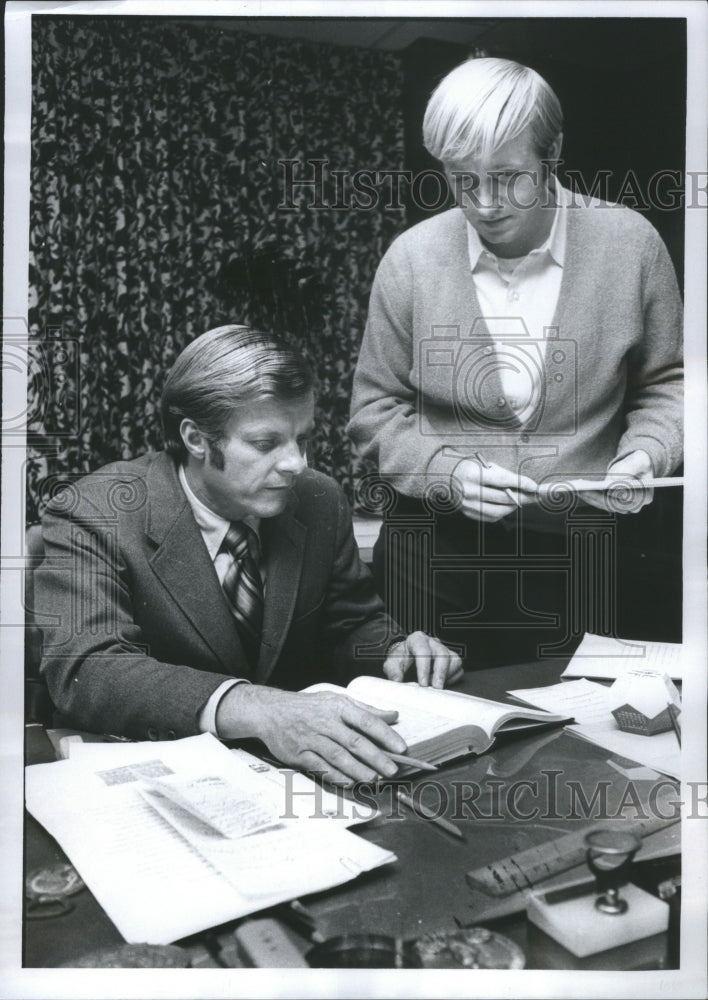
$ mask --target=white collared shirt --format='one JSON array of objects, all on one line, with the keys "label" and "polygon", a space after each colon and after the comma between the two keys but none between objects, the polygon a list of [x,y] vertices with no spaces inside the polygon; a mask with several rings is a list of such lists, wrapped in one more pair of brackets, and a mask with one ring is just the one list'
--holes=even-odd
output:
[{"label": "white collared shirt", "polygon": [[[542,245],[523,257],[515,259],[498,258],[484,246],[472,225],[467,223],[468,249],[471,270],[482,314],[488,322],[489,333],[496,342],[499,375],[506,401],[522,423],[532,415],[542,392],[543,366],[547,328],[551,327],[558,300],[565,261],[568,193],[557,183],[554,190],[557,205],[550,233]],[[512,334],[523,333],[524,326],[533,344],[525,346],[516,339],[504,341]]]},{"label": "white collared shirt", "polygon": [[[180,464],[178,472],[179,480],[215,568],[221,585],[233,561],[233,557],[228,552],[220,551],[225,536],[230,527],[231,522],[221,517],[204,504],[194,493],[188,483],[184,466]],[[260,540],[260,519],[250,516],[241,519],[243,523],[251,527]],[[265,588],[264,568],[262,557],[259,561],[259,568]]]},{"label": "white collared shirt", "polygon": [[[221,551],[221,546],[231,523],[207,507],[194,493],[188,483],[184,466],[180,465],[178,471],[178,478],[215,568],[220,585],[234,560],[230,553]],[[201,732],[208,732],[218,737],[216,722],[217,709],[222,697],[235,685],[241,683],[251,683],[245,678],[232,678],[224,681],[212,694],[200,713],[198,723]],[[241,519],[259,535],[260,519],[252,517]],[[265,588],[264,565],[261,557],[259,565]]]}]

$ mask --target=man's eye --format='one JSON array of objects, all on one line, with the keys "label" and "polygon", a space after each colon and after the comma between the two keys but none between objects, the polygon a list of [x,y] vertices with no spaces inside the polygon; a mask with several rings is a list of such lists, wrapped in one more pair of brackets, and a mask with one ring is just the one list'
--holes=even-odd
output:
[{"label": "man's eye", "polygon": [[251,442],[252,447],[261,452],[266,453],[272,450],[275,446],[275,442],[271,439],[259,439]]}]

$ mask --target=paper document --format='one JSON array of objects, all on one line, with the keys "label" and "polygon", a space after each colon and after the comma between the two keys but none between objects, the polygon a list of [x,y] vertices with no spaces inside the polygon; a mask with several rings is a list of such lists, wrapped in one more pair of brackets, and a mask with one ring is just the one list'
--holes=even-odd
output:
[{"label": "paper document", "polygon": [[[346,882],[360,873],[396,859],[393,854],[351,833],[346,826],[368,817],[356,814],[339,820],[341,797],[320,790],[303,775],[296,775],[298,794],[284,795],[283,775],[244,752],[232,753],[209,734],[188,739],[156,743],[93,745],[67,760],[26,767],[26,801],[28,810],[56,838],[104,910],[127,941],[164,944],[277,903]],[[228,808],[234,794],[234,811]]]},{"label": "paper document", "polygon": [[616,679],[622,673],[629,669],[641,668],[665,673],[675,680],[682,678],[683,658],[683,644],[674,643],[620,639],[610,636],[602,636],[586,633],[567,667],[563,672],[562,677],[588,677],[602,679]]},{"label": "paper document", "polygon": [[581,679],[533,689],[518,689],[507,693],[526,703],[551,711],[573,716],[577,722],[565,727],[569,731],[589,742],[675,778],[680,777],[680,748],[673,730],[651,736],[645,736],[625,732],[620,729],[609,707],[607,687],[585,679]]},{"label": "paper document", "polygon": [[540,496],[561,491],[581,493],[582,492],[603,492],[629,489],[636,490],[684,486],[684,477],[669,477],[641,479],[635,475],[617,473],[602,479],[587,479],[583,478],[563,479],[541,483],[538,490]]}]

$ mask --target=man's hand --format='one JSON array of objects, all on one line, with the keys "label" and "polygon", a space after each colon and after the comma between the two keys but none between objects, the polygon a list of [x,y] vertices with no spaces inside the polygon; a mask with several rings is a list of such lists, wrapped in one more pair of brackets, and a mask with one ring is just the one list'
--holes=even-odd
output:
[{"label": "man's hand", "polygon": [[459,462],[453,473],[462,491],[462,511],[467,517],[485,522],[495,522],[507,516],[520,506],[534,502],[536,498],[537,484],[527,476],[520,475],[493,463],[486,464],[478,460],[467,458]]},{"label": "man's hand", "polygon": [[399,682],[403,680],[408,669],[415,663],[418,684],[431,687],[442,688],[447,684],[452,684],[462,676],[463,672],[461,658],[437,639],[422,632],[418,631],[407,636],[406,639],[391,646],[383,666],[385,676],[390,680]]},{"label": "man's hand", "polygon": [[393,777],[399,768],[384,752],[405,753],[406,743],[388,724],[396,721],[398,713],[368,706],[347,696],[329,692],[306,693],[292,692],[256,685],[238,684],[226,693],[219,704],[216,717],[217,733],[224,739],[258,738],[264,742],[273,755],[284,763],[302,770],[318,773],[331,783],[348,786],[355,781],[373,782],[380,777]]},{"label": "man's hand", "polygon": [[644,450],[636,450],[628,455],[611,463],[608,467],[606,477],[609,486],[608,490],[579,492],[578,497],[589,505],[615,513],[635,513],[653,500],[653,488],[636,485],[636,480],[647,480],[652,478],[653,472],[650,456]]}]

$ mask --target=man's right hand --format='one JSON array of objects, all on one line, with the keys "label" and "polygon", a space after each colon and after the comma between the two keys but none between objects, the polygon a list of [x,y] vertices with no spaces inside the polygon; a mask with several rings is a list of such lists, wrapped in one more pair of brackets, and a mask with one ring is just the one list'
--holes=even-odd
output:
[{"label": "man's right hand", "polygon": [[224,739],[259,738],[277,759],[301,770],[319,773],[330,783],[348,786],[357,781],[372,782],[381,777],[393,777],[399,768],[384,752],[406,753],[404,740],[388,726],[397,720],[397,712],[381,710],[364,704],[344,695],[328,692],[307,693],[286,691],[257,685],[237,684],[226,693],[219,704],[216,716],[217,733]]},{"label": "man's right hand", "polygon": [[470,518],[486,522],[496,522],[507,516],[520,506],[534,502],[538,486],[533,480],[493,463],[483,464],[477,459],[467,458],[460,461],[453,471],[454,478],[458,481],[462,494],[461,512]]}]

